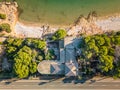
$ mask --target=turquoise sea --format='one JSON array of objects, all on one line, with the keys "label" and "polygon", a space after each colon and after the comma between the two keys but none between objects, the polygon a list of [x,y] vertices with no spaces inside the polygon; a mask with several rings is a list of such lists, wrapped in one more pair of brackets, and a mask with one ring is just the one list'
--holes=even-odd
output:
[{"label": "turquoise sea", "polygon": [[75,19],[77,19],[81,14],[86,15],[91,11],[95,11],[97,12],[99,16],[106,15],[108,15],[118,13],[120,12],[120,0],[16,0],[18,3],[21,9],[21,13],[19,18],[21,21],[25,21],[39,23],[57,24],[62,25],[62,24],[67,25],[73,23]]}]

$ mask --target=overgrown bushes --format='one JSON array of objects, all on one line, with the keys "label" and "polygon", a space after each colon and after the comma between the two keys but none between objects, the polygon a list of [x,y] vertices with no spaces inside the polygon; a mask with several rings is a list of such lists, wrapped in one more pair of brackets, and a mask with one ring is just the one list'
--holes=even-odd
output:
[{"label": "overgrown bushes", "polygon": [[37,70],[37,64],[44,59],[45,59],[44,50],[46,46],[46,42],[44,40],[36,39],[20,39],[8,38],[4,43],[4,44],[6,48],[6,54],[5,52],[6,58],[7,58],[9,62],[12,66],[11,70],[13,74],[20,78],[25,78],[29,76],[30,75],[34,74]]},{"label": "overgrown bushes", "polygon": [[0,31],[6,31],[8,33],[12,32],[11,31],[10,25],[8,23],[4,23],[0,25]]},{"label": "overgrown bushes", "polygon": [[1,14],[0,12],[0,19],[6,19],[6,15],[5,14]]},{"label": "overgrown bushes", "polygon": [[60,29],[56,31],[52,37],[52,40],[60,40],[66,37],[67,33],[66,30]]},{"label": "overgrown bushes", "polygon": [[[83,36],[81,40],[81,42],[79,46],[79,47],[81,50],[81,54],[79,58],[79,60],[82,60],[86,62],[87,64],[87,62],[91,63],[89,65],[85,64],[87,68],[92,70],[95,69],[99,71],[99,73],[107,75],[117,76],[120,77],[120,64],[114,62],[120,62],[120,58],[119,61],[116,61],[115,58],[116,58],[115,55],[115,48],[116,46],[120,46],[120,34],[119,34],[120,32],[116,32],[116,33],[98,35],[88,36]],[[95,66],[97,67],[93,67],[92,65],[94,60],[97,62]]]}]

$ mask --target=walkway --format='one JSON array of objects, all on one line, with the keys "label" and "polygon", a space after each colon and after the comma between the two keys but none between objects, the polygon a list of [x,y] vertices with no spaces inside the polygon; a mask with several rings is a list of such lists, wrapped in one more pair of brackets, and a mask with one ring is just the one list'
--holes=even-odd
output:
[{"label": "walkway", "polygon": [[[37,89],[44,90],[48,89],[46,90],[52,90],[54,89],[59,90],[57,89],[62,90],[62,89],[65,90],[86,90],[84,89],[89,90],[102,90],[100,89],[105,90],[120,90],[120,80],[113,80],[112,82],[110,78],[106,79],[108,80],[104,79],[101,78],[101,80],[97,81],[88,80],[87,82],[81,83],[77,81],[73,80],[68,79],[70,80],[68,80],[58,79],[54,81],[44,80],[45,81],[39,80],[21,80],[10,83],[11,82],[0,82],[0,90],[5,89],[3,90],[8,89],[10,90],[11,88],[12,90],[15,89],[27,89],[31,90],[32,89],[36,90]],[[104,82],[105,81],[107,82]]]}]

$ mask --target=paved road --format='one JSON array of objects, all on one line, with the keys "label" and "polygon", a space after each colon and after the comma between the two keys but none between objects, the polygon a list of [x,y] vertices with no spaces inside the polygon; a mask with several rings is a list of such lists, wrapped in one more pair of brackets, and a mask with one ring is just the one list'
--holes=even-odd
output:
[{"label": "paved road", "polygon": [[11,82],[13,83],[7,82],[0,82],[0,90],[5,89],[3,90],[7,89],[8,90],[13,89],[11,90],[16,89],[27,89],[31,90],[29,89],[38,90],[36,89],[44,90],[46,89],[51,90],[55,89],[59,90],[57,89],[62,90],[68,90],[72,89],[77,90],[84,90],[82,89],[91,90],[97,90],[95,89],[99,90],[97,89],[102,90],[120,90],[120,82],[87,82],[83,84],[79,83],[75,83],[74,81],[69,83],[69,81],[65,83],[64,82],[56,81],[50,81],[52,82],[48,81],[40,82],[41,81],[27,82],[29,81],[24,82],[20,82],[20,81],[18,82]]}]

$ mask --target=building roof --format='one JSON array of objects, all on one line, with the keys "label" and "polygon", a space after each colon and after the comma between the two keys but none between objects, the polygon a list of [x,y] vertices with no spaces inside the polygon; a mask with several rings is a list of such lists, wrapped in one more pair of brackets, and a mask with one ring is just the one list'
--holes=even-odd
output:
[{"label": "building roof", "polygon": [[65,75],[68,76],[77,76],[77,68],[74,63],[66,63],[65,66]]},{"label": "building roof", "polygon": [[51,66],[50,70],[51,74],[58,74],[56,75],[64,74],[64,65],[60,64],[51,64]]},{"label": "building roof", "polygon": [[59,40],[59,48],[64,48],[64,40]]},{"label": "building roof", "polygon": [[70,62],[75,62],[76,58],[75,53],[76,55],[75,49],[73,48],[66,48],[65,57],[67,58],[65,58],[67,63]]},{"label": "building roof", "polygon": [[65,63],[65,50],[64,49],[60,49],[60,61],[61,63]]},{"label": "building roof", "polygon": [[37,68],[39,73],[44,74],[58,74],[56,75],[60,74],[64,74],[64,65],[56,61],[50,60],[51,61],[45,60],[39,63]]}]

